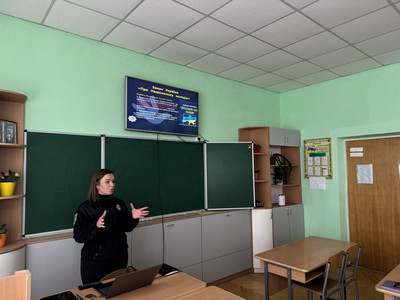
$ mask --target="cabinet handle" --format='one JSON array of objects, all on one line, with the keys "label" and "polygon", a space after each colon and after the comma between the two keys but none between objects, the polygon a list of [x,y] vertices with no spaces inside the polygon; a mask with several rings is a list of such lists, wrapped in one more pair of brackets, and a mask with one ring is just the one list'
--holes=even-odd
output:
[{"label": "cabinet handle", "polygon": [[228,216],[227,217],[231,216],[231,214],[227,214],[224,216]]},{"label": "cabinet handle", "polygon": [[287,208],[289,209],[289,215],[293,215],[292,214],[291,208]]},{"label": "cabinet handle", "polygon": [[167,225],[165,226],[167,227],[172,227],[176,224],[169,224]]}]

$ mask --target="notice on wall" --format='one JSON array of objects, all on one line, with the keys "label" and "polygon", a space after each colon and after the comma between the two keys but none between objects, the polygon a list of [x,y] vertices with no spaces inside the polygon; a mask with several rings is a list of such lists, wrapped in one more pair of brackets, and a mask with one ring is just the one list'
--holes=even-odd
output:
[{"label": "notice on wall", "polygon": [[357,165],[357,183],[360,184],[373,184],[373,166],[372,164],[360,165]]},{"label": "notice on wall", "polygon": [[316,177],[310,176],[309,179],[309,188],[312,189],[326,190],[326,179],[323,177]]},{"label": "notice on wall", "polygon": [[331,179],[332,177],[331,149],[331,138],[321,138],[317,139],[304,140],[304,151],[305,173],[305,177],[309,178],[312,176],[318,177],[322,177],[326,179]]}]

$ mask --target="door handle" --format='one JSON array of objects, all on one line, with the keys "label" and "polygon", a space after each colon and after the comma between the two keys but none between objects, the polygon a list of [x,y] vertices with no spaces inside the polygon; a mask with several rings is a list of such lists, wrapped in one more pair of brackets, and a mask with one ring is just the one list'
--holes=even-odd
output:
[{"label": "door handle", "polygon": [[174,224],[169,224],[165,225],[165,227],[174,227],[176,225]]}]

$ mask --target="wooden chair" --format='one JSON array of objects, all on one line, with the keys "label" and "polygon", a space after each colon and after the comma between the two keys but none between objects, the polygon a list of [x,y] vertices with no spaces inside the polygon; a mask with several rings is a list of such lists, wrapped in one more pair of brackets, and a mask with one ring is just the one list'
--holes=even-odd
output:
[{"label": "wooden chair", "polygon": [[0,278],[0,300],[11,300],[9,299],[18,300],[31,300],[31,273],[27,270],[22,270],[20,271],[16,271],[14,275]]},{"label": "wooden chair", "polygon": [[[343,278],[344,274],[345,266],[347,262],[347,257],[344,251],[342,251],[330,257],[327,261],[325,267],[324,275],[317,278],[311,281],[306,283],[302,283],[293,281],[292,286],[293,293],[295,287],[298,287],[307,290],[307,299],[313,299],[313,294],[315,293],[319,295],[324,300],[328,299],[328,297],[338,292],[338,298],[341,299],[343,298]],[[338,279],[333,279],[329,277],[329,273],[335,270],[341,270]]]},{"label": "wooden chair", "polygon": [[346,268],[343,278],[343,289],[344,299],[346,299],[346,288],[350,283],[354,282],[355,286],[356,300],[359,300],[358,284],[357,277],[357,273],[359,262],[360,255],[361,251],[361,247],[357,245],[354,245],[347,249],[346,253],[347,257],[347,261]]}]

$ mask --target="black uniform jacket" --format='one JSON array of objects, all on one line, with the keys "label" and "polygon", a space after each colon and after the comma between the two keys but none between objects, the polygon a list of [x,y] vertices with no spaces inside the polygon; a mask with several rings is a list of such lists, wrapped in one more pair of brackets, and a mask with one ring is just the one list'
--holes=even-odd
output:
[{"label": "black uniform jacket", "polygon": [[[140,219],[133,219],[125,203],[120,199],[107,195],[100,195],[100,199],[96,202],[90,201],[83,202],[78,208],[75,216],[73,237],[77,243],[84,243],[81,253],[81,259],[88,260],[96,261],[112,259],[126,253],[128,247],[126,233],[132,231],[138,223]],[[105,219],[105,228],[98,228],[96,223],[106,209],[107,213]]]}]

